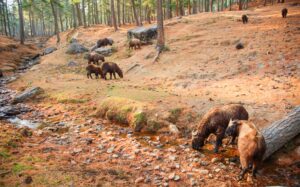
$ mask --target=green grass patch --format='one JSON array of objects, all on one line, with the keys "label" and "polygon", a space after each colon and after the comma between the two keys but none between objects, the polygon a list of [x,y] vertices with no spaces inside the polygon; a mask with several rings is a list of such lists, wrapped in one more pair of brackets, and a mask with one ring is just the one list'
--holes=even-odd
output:
[{"label": "green grass patch", "polygon": [[34,167],[30,166],[24,165],[20,163],[15,163],[12,168],[12,172],[15,174],[17,174],[23,171],[32,169]]},{"label": "green grass patch", "polygon": [[7,150],[3,149],[4,150],[0,150],[0,157],[4,158],[5,159],[9,158],[11,156],[8,152]]}]

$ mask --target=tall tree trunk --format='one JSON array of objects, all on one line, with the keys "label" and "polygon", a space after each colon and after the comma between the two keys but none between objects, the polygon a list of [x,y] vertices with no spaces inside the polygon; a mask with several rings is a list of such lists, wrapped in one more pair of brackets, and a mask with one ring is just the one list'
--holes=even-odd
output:
[{"label": "tall tree trunk", "polygon": [[3,0],[1,3],[0,1],[1,5],[0,9],[3,19],[3,26],[5,35],[8,36],[7,27],[6,19],[5,10],[5,6]]},{"label": "tall tree trunk", "polygon": [[176,0],[176,15],[178,18],[179,14],[179,0]]},{"label": "tall tree trunk", "polygon": [[34,0],[32,0],[32,4],[30,8],[32,21],[32,33],[34,37],[36,35],[35,22],[35,15],[33,9]]},{"label": "tall tree trunk", "polygon": [[185,15],[184,6],[183,0],[179,0],[179,4],[180,16],[184,16]]},{"label": "tall tree trunk", "polygon": [[72,9],[73,23],[73,27],[76,28],[77,26],[77,22],[76,19],[77,21],[76,16],[75,6],[73,3],[72,5]]},{"label": "tall tree trunk", "polygon": [[121,27],[121,13],[120,10],[121,12],[120,5],[120,0],[117,0],[117,18],[118,26]]},{"label": "tall tree trunk", "polygon": [[125,0],[123,0],[122,7],[122,22],[124,26],[126,22],[125,11],[126,11]]},{"label": "tall tree trunk", "polygon": [[243,2],[243,0],[239,0],[239,10],[242,10]]},{"label": "tall tree trunk", "polygon": [[140,25],[143,25],[142,12],[142,0],[139,0],[139,19]]},{"label": "tall tree trunk", "polygon": [[98,4],[97,0],[95,0],[94,8],[95,12],[95,20],[96,24],[97,24],[101,23],[99,21],[99,17]]},{"label": "tall tree trunk", "polygon": [[231,9],[232,1],[233,0],[229,0],[229,11],[233,10]]},{"label": "tall tree trunk", "polygon": [[57,9],[58,11],[60,23],[60,30],[63,31],[64,31],[63,22],[62,14],[61,11],[63,11],[59,8]]},{"label": "tall tree trunk", "polygon": [[223,11],[224,9],[224,0],[222,0],[221,10]]},{"label": "tall tree trunk", "polygon": [[171,11],[172,13],[171,4],[171,0],[167,0],[166,5],[166,9],[167,11],[166,12],[167,16],[166,14],[167,18],[168,19],[172,18],[172,14]]},{"label": "tall tree trunk", "polygon": [[21,0],[17,0],[18,5],[19,19],[20,35],[20,43],[23,44],[24,44],[25,40],[24,24],[23,12],[22,7],[22,2]]},{"label": "tall tree trunk", "polygon": [[193,0],[193,9],[192,13],[195,14],[197,13],[197,0]]},{"label": "tall tree trunk", "polygon": [[210,0],[210,11],[213,12],[213,0]]},{"label": "tall tree trunk", "polygon": [[7,24],[9,36],[12,36],[11,27],[10,28],[11,24],[10,26],[10,20],[8,10],[7,0],[6,0],[5,7],[6,12]]},{"label": "tall tree trunk", "polygon": [[191,7],[190,0],[187,1],[188,11],[188,15],[191,15]]},{"label": "tall tree trunk", "polygon": [[114,5],[114,0],[111,0],[111,15],[112,23],[114,27],[114,30],[117,31],[118,29],[116,19]]},{"label": "tall tree trunk", "polygon": [[58,24],[58,20],[56,10],[54,6],[55,6],[53,1],[55,0],[50,0],[51,7],[54,19],[55,35],[56,33],[57,39],[57,43],[61,42],[60,41],[60,38]]},{"label": "tall tree trunk", "polygon": [[80,8],[80,3],[77,3],[75,4],[77,16],[78,21],[78,25],[80,26],[84,25],[82,23],[82,20]]},{"label": "tall tree trunk", "polygon": [[132,7],[134,16],[136,23],[137,26],[141,26],[140,22],[138,18],[138,15],[137,14],[135,5],[134,0],[131,0]]},{"label": "tall tree trunk", "polygon": [[287,143],[295,137],[300,133],[300,106],[298,106],[285,117],[282,119],[275,122],[266,128],[262,129],[262,133],[265,139],[267,148],[266,152],[264,156],[264,159],[268,158],[271,155]]},{"label": "tall tree trunk", "polygon": [[157,34],[158,32],[157,39],[157,49],[159,53],[164,49],[165,44],[164,31],[162,9],[162,0],[157,0]]},{"label": "tall tree trunk", "polygon": [[85,12],[85,0],[82,0],[82,11],[83,23],[84,27],[87,27],[86,17]]}]

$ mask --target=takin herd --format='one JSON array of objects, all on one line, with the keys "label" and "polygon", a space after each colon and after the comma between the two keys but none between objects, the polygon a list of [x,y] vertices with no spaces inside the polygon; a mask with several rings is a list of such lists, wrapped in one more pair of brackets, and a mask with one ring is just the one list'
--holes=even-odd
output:
[{"label": "takin herd", "polygon": [[[235,144],[237,138],[237,147],[240,157],[241,171],[238,176],[238,180],[242,180],[247,171],[251,170],[252,177],[255,177],[258,168],[263,160],[263,157],[266,150],[266,144],[263,136],[252,121],[248,121],[249,115],[244,106],[237,104],[232,104],[213,108],[206,113],[202,118],[197,127],[192,133],[192,147],[194,150],[201,151],[201,149],[207,141],[208,137],[213,133],[216,137],[216,141],[214,147],[214,152],[218,153],[220,145],[222,147],[222,141],[224,137],[231,137],[230,144]],[[105,57],[96,53],[90,53],[88,56],[88,64],[86,68],[87,72],[87,77],[92,79],[92,74],[95,74],[96,78],[100,77],[106,80],[109,72],[111,80],[113,76],[116,80],[116,73],[121,78],[123,78],[123,72],[117,64],[113,62],[105,62]],[[142,44],[140,40],[136,39],[131,39],[128,44],[129,49],[140,49]],[[105,38],[97,41],[97,47],[101,47],[114,44],[112,39]],[[248,23],[248,15],[242,15],[242,21],[244,25]],[[286,18],[288,11],[285,7],[281,12],[283,18]]]}]

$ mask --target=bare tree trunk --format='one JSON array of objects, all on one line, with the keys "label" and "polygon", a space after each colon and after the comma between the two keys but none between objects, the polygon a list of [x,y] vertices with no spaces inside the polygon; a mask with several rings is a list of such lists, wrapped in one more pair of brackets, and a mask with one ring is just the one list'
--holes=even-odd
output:
[{"label": "bare tree trunk", "polygon": [[193,0],[193,9],[192,13],[195,14],[197,13],[197,1],[195,0]]},{"label": "bare tree trunk", "polygon": [[140,25],[142,26],[143,25],[142,12],[142,2],[143,1],[139,0],[139,17]]},{"label": "bare tree trunk", "polygon": [[176,0],[176,15],[178,18],[179,14],[179,0]]},{"label": "bare tree trunk", "polygon": [[82,0],[82,11],[83,23],[84,27],[87,27],[86,17],[85,12],[85,0]]},{"label": "bare tree trunk", "polygon": [[224,9],[224,0],[222,0],[221,10],[223,11]]},{"label": "bare tree trunk", "polygon": [[239,0],[239,10],[242,10],[243,2],[243,0]]},{"label": "bare tree trunk", "polygon": [[5,6],[3,1],[0,1],[0,6],[1,4],[0,8],[1,14],[3,15],[1,15],[3,18],[3,24],[4,32],[6,36],[8,35],[7,30],[6,16],[5,13]]},{"label": "bare tree trunk", "polygon": [[80,26],[84,25],[82,24],[82,20],[80,8],[80,3],[76,3],[75,5],[77,14],[78,24]]},{"label": "bare tree trunk", "polygon": [[141,26],[140,22],[138,18],[138,15],[137,14],[135,5],[134,0],[131,0],[132,7],[134,16],[136,23],[137,26]]},{"label": "bare tree trunk", "polygon": [[76,5],[72,4],[72,9],[73,23],[73,27],[76,28],[77,26],[76,15],[75,6]]},{"label": "bare tree trunk", "polygon": [[123,0],[122,9],[122,20],[124,26],[126,22],[125,12],[126,10],[125,0]]},{"label": "bare tree trunk", "polygon": [[158,35],[157,38],[157,54],[155,58],[154,57],[154,62],[158,60],[159,56],[160,52],[161,53],[165,46],[164,30],[163,23],[163,19],[162,4],[162,0],[157,0],[157,31]]},{"label": "bare tree trunk", "polygon": [[191,15],[191,7],[190,0],[187,1],[188,11],[188,15]]},{"label": "bare tree trunk", "polygon": [[213,12],[213,0],[210,0],[210,11]]},{"label": "bare tree trunk", "polygon": [[116,19],[114,5],[114,0],[111,0],[111,15],[112,23],[114,27],[114,30],[117,31],[118,29]]},{"label": "bare tree trunk", "polygon": [[55,33],[57,37],[57,43],[61,42],[60,41],[60,38],[58,24],[58,20],[56,11],[54,6],[54,2],[53,1],[55,0],[50,0],[51,7],[54,19]]},{"label": "bare tree trunk", "polygon": [[120,7],[120,0],[117,0],[117,18],[118,26],[121,27],[121,13],[120,10],[121,12]]},{"label": "bare tree trunk", "polygon": [[10,27],[10,25],[11,27],[10,22],[9,16],[8,9],[7,5],[8,6],[7,4],[7,0],[6,1],[5,8],[6,12],[7,24],[9,36],[12,36],[12,33]]},{"label": "bare tree trunk", "polygon": [[171,0],[167,0],[166,4],[166,8],[167,12],[166,10],[167,18],[168,19],[172,18],[172,13],[171,4]]},{"label": "bare tree trunk", "polygon": [[231,9],[232,1],[233,0],[229,0],[229,11],[233,10]]},{"label": "bare tree trunk", "polygon": [[264,156],[264,159],[268,158],[271,155],[279,149],[289,141],[293,139],[295,137],[300,133],[300,106],[298,106],[290,113],[287,116],[280,120],[275,122],[268,127],[262,130],[262,133],[265,139],[267,147],[267,150]]},{"label": "bare tree trunk", "polygon": [[24,44],[25,40],[24,24],[23,12],[22,7],[22,2],[21,0],[17,0],[18,5],[19,19],[20,35],[20,43],[23,44]]},{"label": "bare tree trunk", "polygon": [[64,29],[63,24],[63,20],[61,11],[62,11],[59,7],[58,9],[59,19],[60,21],[61,31],[65,30]]}]

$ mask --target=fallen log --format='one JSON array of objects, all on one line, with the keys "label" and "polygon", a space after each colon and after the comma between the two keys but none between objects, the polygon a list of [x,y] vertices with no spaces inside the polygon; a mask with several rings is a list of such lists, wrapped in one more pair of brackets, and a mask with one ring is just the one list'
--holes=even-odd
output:
[{"label": "fallen log", "polygon": [[264,156],[264,159],[268,158],[271,155],[295,137],[300,133],[300,106],[298,106],[293,110],[286,116],[282,119],[275,122],[266,128],[263,129],[262,132],[266,142],[267,148],[266,152]]}]

